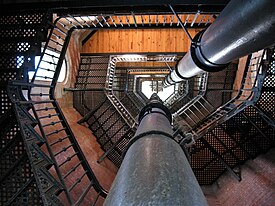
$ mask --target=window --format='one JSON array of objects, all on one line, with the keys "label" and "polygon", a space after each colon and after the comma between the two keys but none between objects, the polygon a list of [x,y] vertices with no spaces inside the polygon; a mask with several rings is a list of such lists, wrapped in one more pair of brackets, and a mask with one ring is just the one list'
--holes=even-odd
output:
[{"label": "window", "polygon": [[[44,76],[52,78],[54,75],[55,68],[58,62],[58,60],[59,54],[53,51],[47,50],[44,52],[46,53],[43,57],[43,62],[42,60],[40,64],[36,76],[36,80],[49,81],[51,81],[51,79],[47,78],[43,78]],[[67,63],[65,59],[64,60],[62,64],[61,71],[58,80],[58,82],[62,82],[65,80],[67,67]],[[35,67],[36,69],[40,60],[40,56],[36,56],[35,59]],[[29,79],[33,79],[32,78],[34,74],[34,71],[29,71]]]},{"label": "window", "polygon": [[[174,93],[174,85],[171,85],[167,87],[166,88],[162,87],[162,82],[158,81],[151,81],[147,80],[149,81],[142,81],[142,93],[149,99],[153,93],[157,93],[161,100],[164,101],[171,95]],[[155,86],[158,84],[158,87]],[[159,89],[156,89],[157,88]]]}]

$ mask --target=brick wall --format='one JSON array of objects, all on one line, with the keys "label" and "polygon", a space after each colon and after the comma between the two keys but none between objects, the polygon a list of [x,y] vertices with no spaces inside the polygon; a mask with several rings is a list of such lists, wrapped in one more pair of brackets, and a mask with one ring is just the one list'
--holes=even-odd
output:
[{"label": "brick wall", "polygon": [[[104,189],[109,190],[117,172],[117,169],[111,161],[107,157],[100,165],[96,162],[103,153],[102,149],[101,149],[99,144],[95,140],[95,138],[92,133],[88,128],[77,123],[81,116],[74,108],[70,107],[67,108],[63,107],[62,110],[81,148],[96,177]],[[100,197],[99,201],[97,202],[96,206],[103,205],[104,199]],[[82,205],[90,205],[88,202],[89,198],[85,199]]]},{"label": "brick wall", "polygon": [[211,186],[207,187],[202,187],[210,206],[217,206],[221,205],[226,206],[271,206],[275,205],[275,147],[267,153],[258,157],[254,160],[250,160],[244,165],[241,168],[242,181],[239,182],[231,176],[228,172],[218,179],[216,183]]}]

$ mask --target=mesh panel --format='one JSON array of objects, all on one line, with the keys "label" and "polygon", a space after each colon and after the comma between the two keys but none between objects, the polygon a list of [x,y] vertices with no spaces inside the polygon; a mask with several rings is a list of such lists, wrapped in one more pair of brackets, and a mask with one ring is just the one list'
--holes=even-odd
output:
[{"label": "mesh panel", "polygon": [[11,108],[12,104],[8,97],[8,95],[6,91],[7,90],[0,90],[0,105],[1,109],[0,107],[1,111],[0,116],[4,114],[5,112]]},{"label": "mesh panel", "polygon": [[122,99],[121,102],[131,114],[134,118],[135,117],[139,114],[140,111],[139,110],[129,97],[130,96],[126,95],[125,98]]},{"label": "mesh panel", "polygon": [[32,180],[28,185],[24,191],[19,195],[18,196],[18,197],[10,204],[15,206],[19,205],[22,206],[20,205],[30,206],[28,205],[36,206],[36,205],[38,206],[43,204],[40,195],[39,191],[36,184],[34,180]]},{"label": "mesh panel", "polygon": [[[0,133],[1,144],[0,169],[1,186],[0,187],[0,205],[4,205],[4,203],[8,203],[8,205],[41,205],[42,203],[35,181],[31,180],[33,175],[19,131],[16,118],[11,110],[12,104],[8,97],[6,89],[8,81],[22,78],[22,75],[27,68],[34,68],[34,56],[40,53],[41,40],[40,37],[36,38],[37,33],[42,34],[41,26],[44,16],[44,12],[34,12],[31,11],[24,14],[19,12],[15,14],[0,14],[0,37],[1,39],[0,50],[0,110],[1,122]],[[13,198],[13,202],[11,202],[11,197]],[[48,31],[44,30],[44,34]]]},{"label": "mesh panel", "polygon": [[30,165],[26,156],[26,153],[25,156],[21,160],[17,166],[10,171],[8,176],[1,182],[0,193],[0,202],[3,203],[8,201],[10,197],[20,189],[30,178],[32,176],[31,169]]},{"label": "mesh panel", "polygon": [[107,73],[108,63],[109,57],[81,57],[81,62],[76,82],[75,87],[78,88],[86,89],[99,88],[105,88],[106,77]]},{"label": "mesh panel", "polygon": [[36,33],[37,35],[37,30],[34,28],[23,28],[19,30],[15,29],[10,29],[0,30],[0,36],[3,38],[12,38],[10,37],[14,38],[14,37],[18,38],[35,37]]},{"label": "mesh panel", "polygon": [[[275,118],[275,61],[274,59],[270,64],[268,69],[266,78],[264,79],[263,90],[263,91],[258,102],[257,101],[257,106],[261,109],[267,114],[268,114],[272,117]],[[275,58],[275,54],[273,52],[273,59]]]},{"label": "mesh panel", "polygon": [[109,57],[92,57],[94,56],[88,57],[82,56],[81,59],[81,64],[89,64],[87,65],[94,64],[101,64],[101,63],[105,65],[105,64],[109,62]]},{"label": "mesh panel", "polygon": [[0,25],[15,25],[13,26],[24,24],[29,25],[34,24],[38,24],[42,23],[43,19],[44,13],[41,13],[37,12],[33,13],[28,11],[28,13],[21,13],[20,15],[16,14],[11,14],[0,16]]},{"label": "mesh panel", "polygon": [[22,140],[18,139],[20,138],[12,137],[16,139],[14,139],[9,141],[10,145],[8,146],[6,146],[5,151],[1,154],[0,159],[0,164],[1,162],[0,169],[0,176],[3,177],[8,171],[8,170],[12,168],[16,162],[17,161],[21,158],[24,152],[24,148]]},{"label": "mesh panel", "polygon": [[[215,128],[210,132],[209,132],[203,137],[220,156],[229,167],[233,168],[237,165],[244,163],[247,159],[255,157],[261,153],[267,152],[274,145],[275,141],[274,129],[263,120],[253,107],[248,107],[243,112],[236,115],[232,118],[221,125]],[[206,143],[206,146],[202,141],[197,141],[196,146],[191,153],[191,165],[200,184],[212,184],[224,172],[226,168],[216,156]]]},{"label": "mesh panel", "polygon": [[268,76],[267,76],[264,81],[263,87],[273,87],[274,89],[275,85],[275,75],[271,76],[272,75]]}]

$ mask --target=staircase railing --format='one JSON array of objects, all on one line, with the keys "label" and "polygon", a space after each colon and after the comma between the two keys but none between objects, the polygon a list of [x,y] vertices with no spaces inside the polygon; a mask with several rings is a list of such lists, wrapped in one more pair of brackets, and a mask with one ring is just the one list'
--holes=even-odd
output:
[{"label": "staircase railing", "polygon": [[185,98],[188,93],[188,86],[189,88],[188,80],[182,82],[180,83],[176,83],[174,86],[173,84],[174,88],[174,93],[173,93],[164,101],[164,105],[168,107],[169,109],[175,102],[180,101],[181,101],[181,99]]},{"label": "staircase railing", "polygon": [[187,131],[191,129],[199,122],[210,114],[213,109],[213,107],[207,100],[204,96],[206,92],[207,86],[208,77],[208,73],[204,73],[194,78],[194,85],[189,90],[193,91],[195,89],[197,90],[196,93],[193,98],[189,100],[187,104],[186,104],[175,112],[174,114],[173,112],[173,117],[176,122],[176,126],[177,124],[182,130]]},{"label": "staircase railing", "polygon": [[229,101],[210,114],[207,118],[195,127],[190,130],[193,134],[196,139],[200,138],[209,131],[211,131],[213,128],[229,119],[233,116],[240,112],[247,107],[256,103],[261,93],[261,90],[267,67],[268,58],[267,55],[267,50],[263,50],[254,53],[248,57],[240,87],[236,95]]},{"label": "staircase railing", "polygon": [[[107,29],[130,28],[136,29],[137,28],[182,28],[178,20],[174,14],[170,13],[153,12],[149,13],[144,13],[140,12],[136,14],[135,12],[131,11],[123,11],[123,13],[115,12],[117,13],[109,13],[99,14],[91,13],[89,16],[67,15],[66,19],[68,19],[68,21],[72,21],[77,28]],[[201,11],[197,11],[192,14],[186,14],[182,13],[178,15],[185,27],[190,28],[205,28],[209,26],[214,20],[218,15],[218,13],[202,13]]]},{"label": "staircase railing", "polygon": [[107,74],[107,78],[105,88],[106,89],[105,93],[107,97],[128,125],[131,128],[135,128],[137,124],[137,122],[136,120],[116,96],[114,93],[113,88],[114,79],[116,66],[116,63],[120,61],[125,61],[128,59],[126,58],[120,57],[120,58],[116,56],[110,56],[109,66],[108,67]]},{"label": "staircase railing", "polygon": [[[9,95],[13,102],[20,128],[27,151],[29,159],[31,160],[35,178],[41,193],[44,204],[50,204],[59,205],[63,204],[76,205],[82,204],[88,200],[96,202],[99,196],[106,197],[107,193],[100,185],[83,153],[62,112],[54,96],[54,92],[69,42],[71,34],[76,25],[67,18],[58,18],[53,24],[49,22],[51,28],[48,36],[48,40],[45,44],[40,60],[30,83],[26,83],[14,81],[9,85]],[[22,93],[27,88],[27,96]],[[38,83],[41,79],[44,82]],[[58,59],[57,62],[52,59]],[[48,51],[53,51],[53,54]],[[47,72],[45,75],[43,71]]]}]

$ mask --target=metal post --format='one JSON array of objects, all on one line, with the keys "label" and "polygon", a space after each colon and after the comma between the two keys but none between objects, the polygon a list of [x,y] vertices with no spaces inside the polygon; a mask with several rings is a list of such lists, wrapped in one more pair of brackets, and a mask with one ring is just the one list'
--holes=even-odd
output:
[{"label": "metal post", "polygon": [[173,132],[171,126],[171,115],[168,109],[164,106],[157,95],[153,94],[148,104],[140,111],[139,120],[140,124],[134,137],[129,144],[126,154],[106,200],[104,204],[106,206],[114,205],[118,206],[133,205],[198,205],[202,206],[207,204],[206,200],[181,147],[174,141],[172,136]]},{"label": "metal post", "polygon": [[164,82],[166,86],[182,81],[183,79],[192,77],[205,71],[210,72],[219,71],[226,67],[231,61],[259,50],[267,47],[275,43],[275,5],[273,0],[232,0],[229,3],[221,13],[217,19],[213,22],[209,28],[196,35],[194,39],[189,52],[180,60],[175,68],[166,78]]}]

